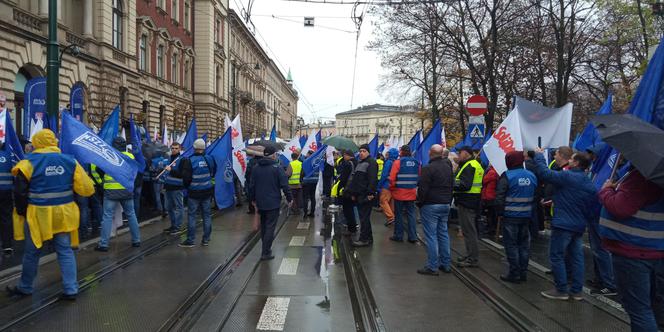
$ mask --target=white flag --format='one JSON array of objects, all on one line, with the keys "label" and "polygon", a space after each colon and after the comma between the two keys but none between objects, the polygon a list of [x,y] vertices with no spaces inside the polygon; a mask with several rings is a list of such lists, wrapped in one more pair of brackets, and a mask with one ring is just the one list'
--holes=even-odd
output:
[{"label": "white flag", "polygon": [[500,125],[495,131],[489,140],[485,144],[483,149],[487,157],[496,171],[500,174],[507,170],[505,159],[506,153],[513,151],[521,151],[523,147],[521,136],[521,131],[519,118],[517,110],[515,108]]},{"label": "white flag", "polygon": [[167,128],[167,125],[164,125],[164,129],[162,137],[162,143],[167,146],[170,146],[171,142],[169,142],[169,136]]},{"label": "white flag", "polygon": [[335,147],[329,146],[328,146],[326,150],[326,161],[330,166],[334,166],[335,164],[334,156],[334,152],[338,152]]},{"label": "white flag", "polygon": [[299,152],[300,148],[300,145],[298,136],[296,134],[296,136],[292,138],[284,148],[283,153],[283,155],[290,161],[288,162],[292,161],[291,154]]},{"label": "white flag", "polygon": [[[447,148],[446,140],[446,136],[445,131],[444,124],[441,119],[441,144],[443,148]],[[420,131],[420,144],[423,140],[422,134]]]},{"label": "white flag", "polygon": [[559,108],[549,108],[518,97],[516,97],[514,112],[518,112],[520,125],[521,135],[524,149],[529,150],[537,149],[540,138],[542,148],[557,148],[561,146],[568,146],[571,129],[571,125],[573,104],[569,103]]},{"label": "white flag", "polygon": [[233,152],[233,169],[243,187],[245,183],[245,176],[247,164],[247,158],[245,150],[246,147],[243,140],[242,130],[240,117],[238,114],[235,119],[226,126],[230,125],[232,129],[231,133]]},{"label": "white flag", "polygon": [[121,137],[126,140],[126,136],[124,127],[123,126],[120,136]]},{"label": "white flag", "polygon": [[158,142],[158,129],[156,124],[155,123],[153,134],[154,132],[153,136],[154,138],[152,139],[156,142]]},{"label": "white flag", "polygon": [[31,121],[30,137],[30,141],[32,141],[33,137],[35,134],[43,129],[43,123],[42,119],[37,119],[37,121]]},{"label": "white flag", "polygon": [[316,131],[312,131],[309,135],[305,144],[302,150],[301,154],[305,157],[307,156],[308,151],[312,150],[310,151],[316,152],[318,147],[317,148],[316,137]]}]

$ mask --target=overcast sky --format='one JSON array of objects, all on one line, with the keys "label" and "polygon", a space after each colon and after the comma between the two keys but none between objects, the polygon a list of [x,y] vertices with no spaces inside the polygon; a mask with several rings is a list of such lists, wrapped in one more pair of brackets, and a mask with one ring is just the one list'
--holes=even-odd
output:
[{"label": "overcast sky", "polygon": [[[355,40],[355,25],[351,19],[352,5],[320,4],[306,3],[277,0],[255,0],[252,12],[252,21],[256,28],[256,37],[284,73],[290,68],[300,99],[298,106],[298,114],[304,118],[307,124],[315,120],[333,120],[335,114],[350,109]],[[365,48],[372,37],[371,18],[367,16],[362,25],[359,44],[353,107],[377,103],[388,103],[390,96],[378,94],[377,87],[383,70],[376,55]],[[231,8],[237,11],[240,6],[246,7],[249,0],[229,0]],[[315,28],[303,27],[304,16],[315,17]],[[332,29],[346,30],[353,33],[340,31]]]}]

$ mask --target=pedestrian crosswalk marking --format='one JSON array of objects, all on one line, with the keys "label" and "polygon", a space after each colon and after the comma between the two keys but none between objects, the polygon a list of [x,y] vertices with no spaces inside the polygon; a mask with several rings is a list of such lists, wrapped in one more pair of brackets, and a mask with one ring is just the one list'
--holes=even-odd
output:
[{"label": "pedestrian crosswalk marking", "polygon": [[309,229],[310,223],[311,222],[299,222],[297,226],[297,229],[300,230],[304,230]]},{"label": "pedestrian crosswalk marking", "polygon": [[290,299],[289,297],[268,297],[256,327],[257,330],[283,331],[284,329],[285,323],[289,305]]},{"label": "pedestrian crosswalk marking", "polygon": [[303,246],[306,239],[306,237],[304,236],[293,236],[290,241],[289,246]]},{"label": "pedestrian crosswalk marking", "polygon": [[280,275],[294,275],[296,274],[299,263],[299,258],[283,258],[278,271],[277,274]]}]

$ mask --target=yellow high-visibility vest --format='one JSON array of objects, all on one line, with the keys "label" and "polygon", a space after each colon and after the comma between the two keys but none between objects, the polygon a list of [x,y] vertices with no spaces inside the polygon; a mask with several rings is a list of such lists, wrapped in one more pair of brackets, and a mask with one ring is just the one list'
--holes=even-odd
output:
[{"label": "yellow high-visibility vest", "polygon": [[459,171],[456,176],[456,181],[460,181],[460,177],[464,170],[468,165],[472,166],[475,170],[472,187],[469,190],[461,192],[455,191],[455,193],[461,193],[480,194],[482,187],[482,180],[484,173],[484,171],[481,165],[478,161],[473,159],[464,164],[464,165]]},{"label": "yellow high-visibility vest", "polygon": [[292,168],[292,173],[289,179],[289,185],[299,185],[301,182],[300,177],[301,179],[302,163],[302,162],[298,160],[294,160],[290,162],[291,170]]},{"label": "yellow high-visibility vest", "polygon": [[384,165],[384,161],[381,159],[376,159],[376,160],[378,167],[378,171],[377,178],[379,182],[381,179],[383,169]]},{"label": "yellow high-visibility vest", "polygon": [[[114,179],[107,173],[104,174],[103,183],[103,189],[106,190],[122,190],[127,189],[124,187]],[[132,159],[135,159],[134,155],[130,153],[125,151],[126,152],[121,152],[126,155]]]}]

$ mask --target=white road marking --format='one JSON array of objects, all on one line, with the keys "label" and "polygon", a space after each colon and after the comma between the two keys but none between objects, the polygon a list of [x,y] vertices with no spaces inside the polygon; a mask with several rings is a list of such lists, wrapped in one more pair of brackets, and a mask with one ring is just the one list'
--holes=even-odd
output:
[{"label": "white road marking", "polygon": [[297,226],[297,229],[300,230],[305,230],[309,229],[310,225],[310,222],[299,222]]},{"label": "white road marking", "polygon": [[306,239],[306,237],[304,236],[293,236],[290,241],[289,246],[303,246]]},{"label": "white road marking", "polygon": [[290,298],[286,297],[268,297],[258,322],[256,329],[261,330],[283,331],[289,306]]},{"label": "white road marking", "polygon": [[296,275],[297,270],[299,262],[299,258],[283,258],[278,271],[277,274],[280,275]]}]

